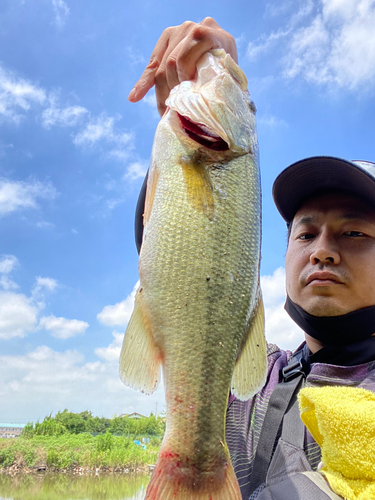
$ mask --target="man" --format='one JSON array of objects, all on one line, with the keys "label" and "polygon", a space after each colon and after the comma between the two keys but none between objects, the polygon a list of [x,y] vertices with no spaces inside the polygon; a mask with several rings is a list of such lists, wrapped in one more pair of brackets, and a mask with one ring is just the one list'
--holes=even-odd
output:
[{"label": "man", "polygon": [[[266,473],[277,468],[270,458],[276,455],[281,442],[280,436],[284,415],[292,406],[304,377],[309,385],[337,385],[361,387],[375,391],[375,218],[375,164],[368,162],[353,162],[331,157],[316,157],[306,159],[291,165],[279,175],[274,184],[273,193],[276,206],[288,225],[288,245],[285,264],[287,297],[286,308],[293,320],[304,330],[306,342],[294,353],[282,351],[274,345],[268,345],[268,377],[264,388],[251,400],[242,402],[230,395],[227,416],[227,440],[243,499],[275,498],[271,496],[260,496],[265,486],[275,480],[277,474],[270,478]],[[213,19],[207,18],[199,24],[188,22],[164,31],[153,52],[149,63],[128,98],[135,103],[155,84],[159,114],[165,111],[165,101],[171,89],[180,82],[194,77],[196,63],[205,51],[222,47],[237,61],[236,46],[233,37],[220,28]],[[300,469],[294,471],[316,470],[321,459],[320,449],[307,430],[302,428],[305,435],[299,456]],[[138,206],[136,221],[136,236],[138,249],[141,243],[143,200],[141,195]],[[313,496],[309,498],[336,498],[332,496]],[[292,498],[303,498],[296,493]]]},{"label": "man", "polygon": [[[279,175],[274,184],[273,193],[276,206],[289,226],[289,235],[285,263],[287,296],[286,309],[294,321],[304,330],[306,342],[297,349],[303,364],[307,384],[312,386],[335,385],[362,387],[375,392],[375,265],[375,164],[368,162],[354,162],[328,157],[316,157],[303,160],[290,166]],[[227,416],[227,439],[244,500],[258,488],[260,492],[264,486],[261,480],[254,480],[254,451],[258,446],[262,429],[267,430],[266,411],[279,383],[292,353],[283,351],[273,345],[269,345],[268,355],[269,371],[266,385],[251,401],[242,402],[230,397]],[[311,469],[316,471],[321,459],[320,449],[306,429],[304,448]]]}]

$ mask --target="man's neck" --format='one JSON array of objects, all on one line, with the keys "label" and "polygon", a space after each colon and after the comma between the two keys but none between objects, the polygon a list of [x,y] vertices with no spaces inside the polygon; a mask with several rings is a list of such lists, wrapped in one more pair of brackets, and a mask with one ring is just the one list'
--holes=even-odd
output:
[{"label": "man's neck", "polygon": [[322,348],[324,347],[324,344],[319,341],[306,333],[304,333],[306,342],[312,354],[314,354]]},{"label": "man's neck", "polygon": [[[312,354],[314,354],[324,347],[324,344],[318,340],[314,338],[306,333],[304,333],[306,342]],[[375,333],[371,336],[374,336],[375,338]]]}]

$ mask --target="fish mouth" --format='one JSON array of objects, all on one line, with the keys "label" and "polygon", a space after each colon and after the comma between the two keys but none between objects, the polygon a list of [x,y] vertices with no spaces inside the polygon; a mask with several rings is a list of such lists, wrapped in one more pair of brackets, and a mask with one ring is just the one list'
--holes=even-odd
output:
[{"label": "fish mouth", "polygon": [[208,128],[202,124],[198,124],[192,121],[185,116],[177,113],[184,131],[189,137],[206,148],[217,151],[224,151],[229,150],[228,144],[219,136],[215,134]]}]

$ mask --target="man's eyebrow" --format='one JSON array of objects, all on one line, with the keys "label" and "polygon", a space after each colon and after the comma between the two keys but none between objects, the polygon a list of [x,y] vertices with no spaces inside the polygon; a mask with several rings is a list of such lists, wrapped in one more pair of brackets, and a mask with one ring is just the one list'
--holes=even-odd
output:
[{"label": "man's eyebrow", "polygon": [[361,211],[359,212],[346,212],[340,215],[339,219],[348,220],[353,220],[357,219],[361,220],[372,221],[374,220],[374,216],[369,213]]},{"label": "man's eyebrow", "polygon": [[310,224],[315,222],[316,221],[316,217],[307,215],[302,217],[295,222],[293,222],[293,225],[296,226],[306,224]]},{"label": "man's eyebrow", "polygon": [[[358,211],[354,212],[352,211],[350,212],[344,212],[338,215],[337,220],[362,220],[374,222],[374,215],[363,211]],[[317,222],[317,218],[306,214],[292,224],[296,226],[307,224],[313,224]]]}]

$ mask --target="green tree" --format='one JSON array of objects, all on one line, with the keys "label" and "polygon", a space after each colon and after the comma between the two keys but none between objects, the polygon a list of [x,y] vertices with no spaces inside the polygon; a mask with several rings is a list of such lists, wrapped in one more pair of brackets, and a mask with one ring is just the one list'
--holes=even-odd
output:
[{"label": "green tree", "polygon": [[52,436],[58,436],[67,433],[67,429],[62,423],[55,420],[51,417],[45,417],[44,421],[41,424],[37,422],[35,425],[35,435]]},{"label": "green tree", "polygon": [[34,435],[35,434],[34,425],[32,422],[28,422],[25,426],[22,432],[22,436],[28,439],[32,438]]},{"label": "green tree", "polygon": [[111,425],[111,421],[110,420],[105,418],[94,417],[86,421],[86,432],[95,433],[104,433],[109,429]]},{"label": "green tree", "polygon": [[131,429],[130,431],[131,426],[129,423],[130,418],[126,417],[115,417],[111,420],[110,431],[111,433],[115,434],[119,434],[126,435],[131,433]]},{"label": "green tree", "polygon": [[85,422],[80,415],[70,412],[66,409],[62,412],[58,412],[56,416],[55,415],[55,420],[65,426],[68,432],[74,434],[78,434],[86,431],[86,427]]}]

